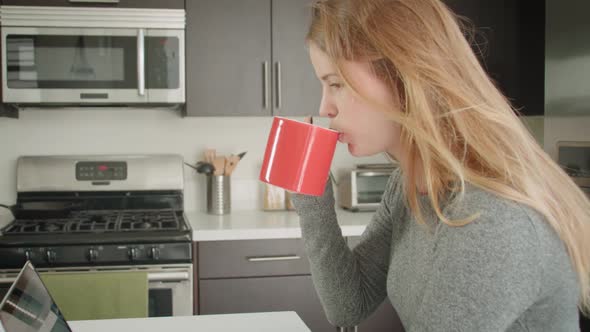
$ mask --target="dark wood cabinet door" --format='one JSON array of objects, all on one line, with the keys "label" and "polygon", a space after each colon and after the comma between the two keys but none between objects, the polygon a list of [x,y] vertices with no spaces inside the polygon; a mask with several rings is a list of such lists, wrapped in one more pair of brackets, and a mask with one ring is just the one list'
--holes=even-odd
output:
[{"label": "dark wood cabinet door", "polygon": [[322,91],[320,82],[316,77],[309,56],[305,40],[311,20],[311,0],[272,0],[272,38],[273,60],[273,115],[294,116],[316,115],[319,111]]},{"label": "dark wood cabinet door", "polygon": [[201,280],[199,285],[200,293],[200,314],[220,314],[277,311],[295,311],[313,332],[333,332],[337,329],[328,322],[309,275],[299,276],[272,277],[250,278],[222,279]]},{"label": "dark wood cabinet door", "polygon": [[198,261],[200,274],[199,279],[247,277],[299,275],[310,274],[309,262],[304,251],[302,239],[267,239],[261,240],[215,241],[199,243],[199,257]]}]

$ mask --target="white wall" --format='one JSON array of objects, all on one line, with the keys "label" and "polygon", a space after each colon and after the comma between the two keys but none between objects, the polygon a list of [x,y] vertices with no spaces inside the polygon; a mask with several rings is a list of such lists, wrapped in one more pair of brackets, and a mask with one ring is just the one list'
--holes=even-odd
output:
[{"label": "white wall", "polygon": [[[16,159],[22,155],[90,154],[179,153],[189,162],[196,163],[206,148],[216,148],[219,154],[247,152],[232,176],[232,210],[259,209],[262,185],[257,181],[272,117],[222,117],[184,118],[169,110],[114,109],[28,109],[20,112],[20,119],[0,118],[0,204],[13,204],[16,198]],[[204,175],[196,173],[186,166],[185,171],[185,210],[206,210],[205,198],[206,192]],[[387,162],[383,155],[367,158],[354,158],[349,155],[345,146],[339,144],[333,163],[333,172],[356,163],[377,162]],[[321,125],[327,126],[325,119],[313,119]]]}]

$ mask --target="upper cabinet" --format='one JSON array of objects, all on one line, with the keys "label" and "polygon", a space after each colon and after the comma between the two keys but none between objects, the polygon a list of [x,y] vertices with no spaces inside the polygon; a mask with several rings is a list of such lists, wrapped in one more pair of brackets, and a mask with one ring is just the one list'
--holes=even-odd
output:
[{"label": "upper cabinet", "polygon": [[131,8],[159,8],[182,9],[184,8],[184,0],[169,0],[165,1],[159,0],[1,0],[2,5],[27,6],[77,6],[98,7]]},{"label": "upper cabinet", "polygon": [[311,17],[310,0],[195,0],[186,2],[187,22],[186,40],[187,96],[187,116],[236,116],[305,115],[317,113],[321,97],[321,86],[314,73],[305,44],[305,38]]},{"label": "upper cabinet", "polygon": [[[496,85],[508,98],[520,114],[527,116],[544,115],[545,73],[545,1],[503,0],[444,0],[458,15],[468,18],[468,29],[466,33],[474,51],[487,73],[493,80]],[[561,1],[557,1],[560,8],[570,8],[569,4],[564,6]],[[577,30],[580,36],[584,35],[581,31]],[[582,3],[586,1],[577,1],[573,2]],[[564,40],[570,40],[569,36]]]},{"label": "upper cabinet", "polygon": [[311,0],[272,0],[272,46],[273,68],[273,115],[303,116],[318,114],[321,98],[321,85],[314,72],[305,43],[305,39],[311,20]]}]

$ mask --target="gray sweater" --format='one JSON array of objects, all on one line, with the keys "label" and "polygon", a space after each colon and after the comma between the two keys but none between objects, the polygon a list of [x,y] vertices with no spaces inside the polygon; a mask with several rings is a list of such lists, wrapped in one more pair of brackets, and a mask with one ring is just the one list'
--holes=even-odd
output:
[{"label": "gray sweater", "polygon": [[390,178],[380,206],[362,235],[360,243],[351,251],[347,246],[337,222],[332,186],[328,185],[325,194],[321,197],[294,195],[293,202],[300,217],[305,248],[310,260],[313,281],[330,322],[337,326],[355,326],[371,314],[387,296],[398,313],[406,331],[579,331],[577,306],[579,295],[579,286],[564,245],[542,216],[535,210],[467,184],[465,198],[456,204],[443,206],[443,213],[454,220],[480,211],[480,217],[466,226],[451,227],[439,221],[429,204],[428,196],[419,197],[427,206],[424,210],[428,225],[417,224],[404,201],[401,172],[398,168]]}]

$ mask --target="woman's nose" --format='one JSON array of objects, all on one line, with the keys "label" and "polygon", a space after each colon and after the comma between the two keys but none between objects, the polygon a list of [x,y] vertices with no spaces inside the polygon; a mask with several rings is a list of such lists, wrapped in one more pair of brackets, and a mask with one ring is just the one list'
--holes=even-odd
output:
[{"label": "woman's nose", "polygon": [[338,113],[337,109],[333,103],[329,102],[330,101],[326,99],[328,98],[323,97],[320,106],[319,113],[321,117],[335,118]]}]

